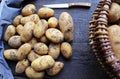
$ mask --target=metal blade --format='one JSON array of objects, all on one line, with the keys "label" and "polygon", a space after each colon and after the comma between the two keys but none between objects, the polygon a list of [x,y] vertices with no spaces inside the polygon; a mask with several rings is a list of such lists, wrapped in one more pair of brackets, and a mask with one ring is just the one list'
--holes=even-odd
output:
[{"label": "metal blade", "polygon": [[65,3],[66,4],[55,4],[43,5],[44,7],[55,8],[69,8],[69,4]]}]

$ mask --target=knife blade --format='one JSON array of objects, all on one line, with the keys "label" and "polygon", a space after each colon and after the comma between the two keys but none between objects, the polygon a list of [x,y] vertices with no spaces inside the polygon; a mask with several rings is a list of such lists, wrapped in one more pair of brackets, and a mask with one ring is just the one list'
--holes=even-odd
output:
[{"label": "knife blade", "polygon": [[69,3],[57,4],[51,4],[43,5],[44,7],[55,8],[64,8],[77,7],[90,7],[91,5],[91,3],[85,2],[76,2],[74,3]]}]

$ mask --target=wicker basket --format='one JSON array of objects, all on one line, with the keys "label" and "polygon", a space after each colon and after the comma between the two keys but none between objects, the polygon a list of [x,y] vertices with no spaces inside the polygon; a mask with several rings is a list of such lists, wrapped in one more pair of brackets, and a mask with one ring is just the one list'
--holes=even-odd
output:
[{"label": "wicker basket", "polygon": [[97,7],[92,16],[92,20],[90,21],[89,32],[89,39],[91,47],[92,48],[95,55],[98,61],[105,70],[109,75],[112,79],[120,79],[120,61],[115,55],[112,49],[109,39],[107,27],[108,25],[108,16],[109,12],[108,11],[110,8],[112,2],[115,2],[120,3],[120,1],[118,0],[114,1],[116,0],[101,0],[97,6]]}]

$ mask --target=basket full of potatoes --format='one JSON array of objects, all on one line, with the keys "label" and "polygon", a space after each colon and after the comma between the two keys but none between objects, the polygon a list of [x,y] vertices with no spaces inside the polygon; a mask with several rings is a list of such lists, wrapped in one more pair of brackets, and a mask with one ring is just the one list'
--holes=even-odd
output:
[{"label": "basket full of potatoes", "polygon": [[74,38],[74,27],[73,20],[71,16],[68,12],[62,12],[59,17],[59,19],[57,19],[54,15],[55,11],[52,9],[44,7],[40,8],[37,12],[36,10],[36,6],[33,4],[28,4],[24,6],[21,11],[21,14],[16,16],[13,20],[13,24],[12,22],[11,25],[8,25],[4,34],[4,41],[7,42],[10,47],[9,49],[4,50],[4,57],[12,62],[17,61],[15,69],[15,71],[17,74],[21,74],[25,72],[26,76],[31,79],[43,79],[45,74],[45,71],[48,75],[52,76],[57,75],[63,69],[64,65],[64,63],[60,61],[57,60],[60,55],[61,54],[65,59],[69,59],[72,55],[72,48],[71,43]]},{"label": "basket full of potatoes", "polygon": [[106,72],[108,75],[109,73],[110,79],[120,79],[120,1],[118,0],[101,0],[98,4],[95,11],[93,13],[92,18],[90,22],[89,31],[89,39],[91,47],[98,61]]}]

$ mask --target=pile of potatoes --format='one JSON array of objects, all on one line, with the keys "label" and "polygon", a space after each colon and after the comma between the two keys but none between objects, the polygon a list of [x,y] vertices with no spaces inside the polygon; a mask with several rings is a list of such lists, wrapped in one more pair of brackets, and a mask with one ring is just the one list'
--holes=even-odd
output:
[{"label": "pile of potatoes", "polygon": [[36,6],[32,4],[29,4],[22,8],[21,15],[16,16],[13,21],[13,24],[9,25],[8,26],[6,30],[4,36],[4,40],[9,43],[8,44],[10,47],[10,49],[8,49],[4,50],[4,57],[8,60],[18,61],[18,63],[16,65],[15,72],[19,74],[24,73],[25,71],[26,76],[31,79],[43,79],[45,73],[45,71],[48,75],[53,76],[57,74],[63,69],[64,63],[57,60],[60,54],[61,53],[64,58],[69,59],[72,55],[72,47],[70,44],[74,37],[73,36],[74,29],[73,20],[70,14],[66,12],[62,12],[59,17],[59,19],[58,20],[55,16],[54,18],[54,10],[49,8],[43,7],[38,10],[36,14]]},{"label": "pile of potatoes", "polygon": [[108,33],[110,41],[113,51],[118,59],[120,59],[120,4],[113,2],[109,11],[108,19],[109,21],[109,25],[107,31],[108,29]]}]

